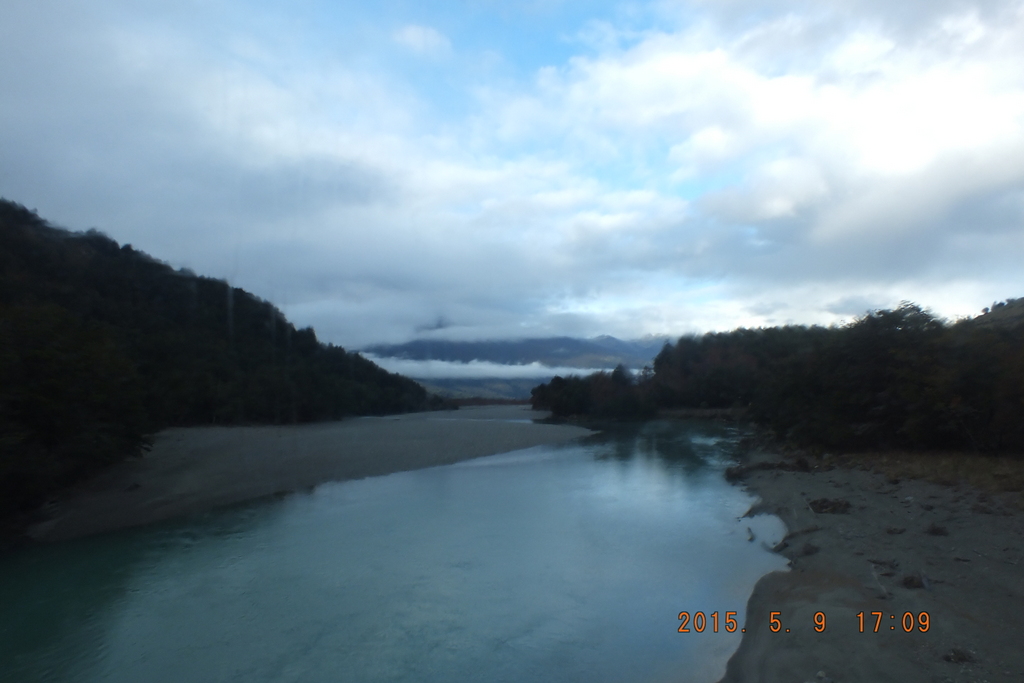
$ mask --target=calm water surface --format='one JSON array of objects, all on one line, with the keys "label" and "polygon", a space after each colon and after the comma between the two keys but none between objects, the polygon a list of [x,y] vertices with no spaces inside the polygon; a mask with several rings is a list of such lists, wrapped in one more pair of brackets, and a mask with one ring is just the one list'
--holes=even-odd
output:
[{"label": "calm water surface", "polygon": [[539,447],[447,466],[321,486],[310,492],[226,509],[161,525],[27,550],[0,560],[0,681],[195,682],[562,681],[716,681],[739,642],[739,633],[677,634],[679,611],[737,612],[741,625],[746,601],[757,578],[785,563],[762,546],[779,541],[784,529],[774,516],[739,520],[753,499],[722,479],[739,434],[728,427],[707,423],[654,422],[563,446]]}]

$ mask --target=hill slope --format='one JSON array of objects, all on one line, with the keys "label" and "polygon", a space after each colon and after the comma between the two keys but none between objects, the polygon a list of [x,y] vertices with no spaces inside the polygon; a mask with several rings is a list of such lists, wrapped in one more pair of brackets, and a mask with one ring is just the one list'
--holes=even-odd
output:
[{"label": "hill slope", "polygon": [[1024,453],[1024,327],[1021,300],[1010,300],[979,317],[948,324],[909,302],[894,310],[871,311],[848,325],[827,328],[798,326],[751,329],[684,337],[664,348],[655,359],[652,372],[633,382],[624,374],[617,383],[613,374],[598,373],[586,378],[557,378],[532,390],[533,407],[553,410],[556,415],[632,415],[659,408],[745,408],[749,416],[790,441],[830,451],[914,449],[938,451],[956,449],[1002,453]]},{"label": "hill slope", "polygon": [[122,246],[99,232],[75,233],[53,227],[20,205],[0,199],[0,501],[0,514],[33,503],[46,489],[65,483],[144,447],[146,434],[169,425],[308,421],[422,409],[430,404],[426,391],[410,379],[387,372],[358,355],[318,341],[312,328],[296,329],[275,306],[225,282],[174,269],[127,245]]}]

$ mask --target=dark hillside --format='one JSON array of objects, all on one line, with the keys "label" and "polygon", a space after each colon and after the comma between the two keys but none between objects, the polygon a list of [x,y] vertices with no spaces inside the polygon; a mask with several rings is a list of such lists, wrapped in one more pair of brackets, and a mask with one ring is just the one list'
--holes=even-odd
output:
[{"label": "dark hillside", "polygon": [[[660,408],[744,408],[754,419],[790,441],[829,450],[900,449],[1024,452],[1024,327],[1020,300],[1008,300],[977,318],[946,324],[913,304],[871,312],[847,326],[830,328],[795,326],[742,330],[685,337],[665,346],[654,362],[654,373],[633,384],[634,405],[652,404]],[[597,391],[604,379],[596,375],[586,378],[556,379],[533,390],[533,405],[561,414],[617,412]]]},{"label": "dark hillside", "polygon": [[1015,299],[1008,299],[1003,302],[994,302],[991,307],[983,308],[983,315],[963,322],[968,327],[996,327],[1008,329],[1024,325],[1024,297]]},{"label": "dark hillside", "polygon": [[175,269],[98,232],[74,233],[53,227],[20,205],[0,199],[0,467],[0,514],[31,503],[45,490],[126,455],[139,452],[147,433],[172,425],[315,421],[357,414],[375,414],[423,409],[429,404],[426,391],[412,380],[387,372],[358,355],[318,341],[312,328],[296,329],[273,305],[224,282]]}]

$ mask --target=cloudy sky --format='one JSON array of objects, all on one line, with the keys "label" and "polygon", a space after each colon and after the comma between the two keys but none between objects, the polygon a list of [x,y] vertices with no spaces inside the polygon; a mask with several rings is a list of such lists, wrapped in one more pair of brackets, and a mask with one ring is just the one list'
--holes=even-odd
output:
[{"label": "cloudy sky", "polygon": [[911,299],[946,317],[974,314],[997,299],[1024,296],[1024,6],[1019,0],[709,0],[634,2],[535,0],[420,1],[236,0],[0,0],[0,193],[73,230],[96,227],[175,266],[226,279],[276,303],[299,325],[313,324],[322,339],[353,347],[425,336],[459,339],[611,334],[624,337],[787,323],[831,323]]}]

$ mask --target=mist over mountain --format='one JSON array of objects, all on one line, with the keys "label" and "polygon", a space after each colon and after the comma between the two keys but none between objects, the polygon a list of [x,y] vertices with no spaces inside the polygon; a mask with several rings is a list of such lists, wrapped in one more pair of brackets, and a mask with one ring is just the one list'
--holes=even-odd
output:
[{"label": "mist over mountain", "polygon": [[509,365],[525,365],[536,363],[549,367],[592,368],[611,368],[621,364],[635,370],[651,364],[654,358],[672,338],[661,336],[651,336],[633,340],[624,340],[606,335],[588,339],[569,337],[555,337],[514,340],[456,341],[420,339],[401,344],[379,344],[366,347],[362,350],[379,357],[416,361],[430,360],[466,363],[477,361]]},{"label": "mist over mountain", "polygon": [[512,340],[460,341],[421,339],[402,344],[379,344],[362,349],[373,361],[388,369],[417,379],[430,391],[449,398],[529,399],[532,387],[549,381],[557,375],[584,375],[622,365],[635,371],[651,365],[655,357],[671,339],[667,337],[651,336],[633,340],[624,340],[606,335],[587,339],[566,336]]}]

